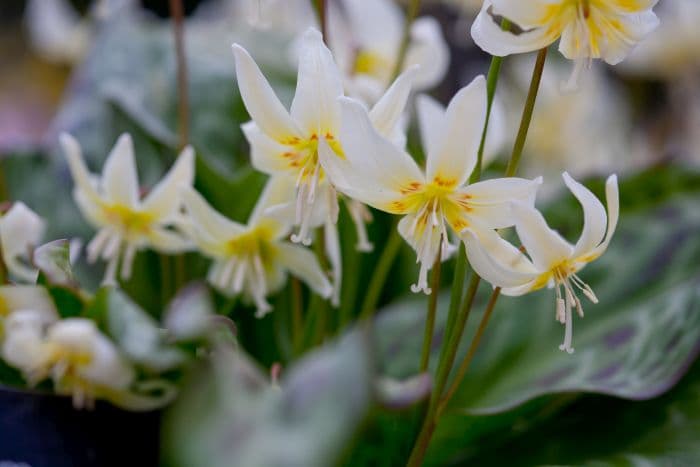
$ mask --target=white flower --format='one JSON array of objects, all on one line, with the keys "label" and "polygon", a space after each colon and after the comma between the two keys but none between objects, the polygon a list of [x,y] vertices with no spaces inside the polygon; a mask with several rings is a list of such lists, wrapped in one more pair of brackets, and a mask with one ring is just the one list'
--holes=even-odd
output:
[{"label": "white flower", "polygon": [[[477,45],[492,55],[502,56],[533,51],[547,47],[560,38],[559,50],[566,58],[577,61],[571,83],[573,84],[582,66],[592,59],[602,59],[613,66],[627,57],[634,46],[641,41],[658,26],[658,19],[652,9],[659,0],[491,0],[485,2],[472,27],[472,36]],[[491,14],[506,17],[523,31],[518,33],[503,30]]]},{"label": "white flower", "polygon": [[38,245],[45,232],[45,222],[22,202],[16,202],[9,211],[0,218],[0,240],[2,251],[2,258],[10,273],[20,279],[27,282],[35,282],[37,275],[37,271],[27,263],[31,249]]},{"label": "white flower", "polygon": [[673,0],[660,3],[657,10],[658,14],[661,19],[660,26],[638,47],[631,54],[629,58],[623,65],[623,71],[652,78],[677,79],[687,73],[694,77],[700,67],[700,35],[697,28],[700,21],[700,3],[696,0]]},{"label": "white flower", "polygon": [[315,14],[313,10],[311,2],[307,0],[237,0],[237,8],[236,13],[243,15],[251,26],[261,29],[270,29],[294,32],[300,31],[314,23]]},{"label": "white flower", "polygon": [[262,317],[272,309],[266,299],[268,294],[280,289],[285,282],[287,271],[303,280],[317,293],[326,299],[331,296],[333,289],[313,254],[305,248],[286,241],[291,229],[290,225],[267,215],[269,208],[280,204],[293,193],[293,185],[283,178],[279,177],[269,180],[246,226],[226,218],[209,206],[202,196],[190,188],[183,191],[185,205],[192,221],[189,226],[190,234],[202,253],[215,260],[208,274],[208,281],[226,295],[244,294],[253,300],[257,308],[256,317]]},{"label": "white flower", "polygon": [[[346,88],[350,95],[371,103],[375,102],[389,86],[397,61],[402,38],[405,19],[400,7],[390,0],[342,0],[337,3],[331,1],[329,11],[329,45],[346,79]],[[403,70],[409,69],[412,65],[419,65],[419,71],[415,78],[414,89],[421,90],[431,88],[440,82],[447,71],[449,63],[449,49],[443,37],[439,23],[433,17],[421,17],[414,21]]]},{"label": "white flower", "polygon": [[75,407],[91,406],[95,397],[127,389],[134,381],[135,373],[132,367],[120,353],[112,342],[98,330],[94,322],[84,318],[68,318],[46,326],[32,309],[15,313],[8,323],[8,334],[3,346],[3,358],[10,364],[20,369],[31,384],[35,384],[49,377],[53,380],[56,391],[61,394],[71,394]]},{"label": "white flower", "polygon": [[104,283],[111,283],[115,281],[117,267],[121,257],[121,279],[129,279],[136,251],[145,248],[152,248],[160,252],[171,253],[183,251],[189,247],[188,240],[171,228],[182,223],[180,187],[192,185],[194,175],[194,152],[190,146],[184,149],[171,169],[143,200],[141,199],[131,137],[127,133],[121,136],[105,162],[102,177],[97,177],[90,174],[83,160],[79,143],[65,132],[60,138],[75,184],[74,197],[83,215],[99,231],[87,247],[88,261],[93,262],[99,257],[108,262]]},{"label": "white flower", "polygon": [[400,233],[416,251],[420,269],[418,282],[411,290],[430,293],[426,276],[438,255],[441,237],[445,245],[449,245],[448,226],[457,233],[472,225],[500,228],[512,225],[509,207],[511,201],[520,200],[531,205],[539,182],[516,178],[495,179],[468,185],[468,178],[474,169],[486,112],[486,83],[481,75],[456,94],[445,111],[422,98],[418,102],[420,129],[427,160],[427,167],[425,173],[418,167],[410,155],[394,145],[375,130],[364,107],[353,99],[341,98],[343,114],[341,132],[341,141],[345,150],[345,159],[336,157],[324,141],[320,146],[320,155],[331,180],[338,189],[349,196],[383,211],[406,216],[399,223]]},{"label": "white flower", "polygon": [[0,339],[3,335],[3,323],[15,313],[21,310],[32,310],[41,316],[42,322],[47,324],[57,320],[58,316],[52,300],[47,291],[43,287],[32,285],[4,285],[0,287]]},{"label": "white flower", "polygon": [[582,205],[584,214],[584,225],[582,233],[576,245],[572,245],[549,227],[540,212],[533,207],[515,202],[512,210],[518,235],[528,256],[504,240],[494,230],[484,231],[466,229],[463,236],[470,264],[480,276],[494,285],[502,288],[503,295],[518,296],[545,287],[556,288],[556,319],[565,325],[565,338],[560,348],[572,354],[572,307],[583,317],[582,303],[577,295],[577,289],[594,303],[598,301],[592,289],[577,276],[578,272],[589,263],[601,256],[607,248],[617,225],[619,213],[619,195],[616,175],[609,177],[606,184],[607,213],[601,202],[585,187],[564,173],[565,183]]}]

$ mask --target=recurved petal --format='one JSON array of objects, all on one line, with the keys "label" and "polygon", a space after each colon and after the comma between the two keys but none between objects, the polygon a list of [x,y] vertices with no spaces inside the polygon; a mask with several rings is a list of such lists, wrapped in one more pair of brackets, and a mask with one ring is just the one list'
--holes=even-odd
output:
[{"label": "recurved petal", "polygon": [[658,0],[608,0],[606,3],[606,7],[618,13],[637,13],[652,9],[658,2]]},{"label": "recurved petal", "polygon": [[333,287],[324,273],[315,256],[307,249],[297,245],[293,245],[285,242],[282,242],[277,245],[279,252],[278,260],[282,264],[295,276],[299,278],[303,281],[315,292],[323,298],[329,298],[333,292]]},{"label": "recurved petal", "polygon": [[577,257],[589,252],[599,245],[603,239],[606,231],[607,217],[605,209],[601,203],[590,190],[572,178],[568,173],[564,172],[563,176],[565,184],[577,199],[583,208],[584,222],[582,233],[575,247],[573,255]]},{"label": "recurved petal", "polygon": [[616,175],[611,175],[606,182],[606,198],[608,214],[608,218],[607,231],[603,242],[594,249],[589,255],[585,255],[580,261],[588,262],[597,258],[605,252],[609,244],[616,229],[619,218],[619,191],[617,177]]},{"label": "recurved petal", "polygon": [[59,140],[64,152],[76,187],[94,201],[99,199],[100,197],[91,180],[91,176],[85,164],[82,154],[81,148],[77,140],[71,135],[67,133],[60,133]]},{"label": "recurved petal", "polygon": [[245,49],[236,43],[232,46],[236,65],[236,74],[241,95],[247,110],[251,117],[262,130],[267,135],[277,141],[285,141],[292,137],[301,137],[301,132],[281,102],[255,62]]},{"label": "recurved petal", "polygon": [[616,24],[610,26],[610,31],[601,52],[603,60],[612,65],[616,65],[628,57],[633,48],[637,44],[658,27],[660,20],[653,11],[648,11],[640,13],[622,16]]},{"label": "recurved petal", "polygon": [[31,247],[37,246],[44,234],[45,226],[43,219],[21,202],[15,202],[12,207],[0,220],[0,236],[3,258],[10,272],[17,277],[32,283],[36,278],[36,270],[23,263],[19,258],[27,256]]},{"label": "recurved petal", "polygon": [[[496,259],[489,248],[494,248],[497,242],[505,242],[504,240],[484,239],[483,243],[479,236],[473,229],[466,229],[461,236],[465,244],[468,259],[470,264],[477,274],[490,283],[495,287],[518,287],[531,281],[538,274],[535,272],[527,273]],[[521,262],[518,258],[524,255],[512,255],[516,261]],[[510,249],[505,246],[499,247],[505,251]],[[497,232],[492,234],[498,236]],[[515,253],[519,253],[516,248]],[[512,245],[508,245],[513,249]]]},{"label": "recurved petal", "polygon": [[253,120],[242,125],[241,127],[250,146],[251,158],[251,163],[257,170],[269,174],[273,174],[290,170],[289,160],[284,156],[295,150],[289,146],[285,146],[272,139],[263,132]]},{"label": "recurved petal", "polygon": [[112,202],[132,207],[137,207],[139,200],[139,184],[135,161],[133,142],[129,134],[123,133],[119,138],[108,156],[103,168],[102,181],[102,185],[105,194],[109,199]]},{"label": "recurved petal", "polygon": [[488,11],[488,3],[487,1],[472,25],[471,34],[474,41],[479,47],[491,55],[500,56],[506,56],[512,54],[531,52],[548,46],[556,40],[562,32],[558,30],[551,31],[546,28],[536,28],[518,35],[502,30],[499,24],[495,22]]},{"label": "recurved petal", "polygon": [[369,112],[370,119],[379,133],[386,137],[390,137],[394,131],[405,109],[408,98],[411,92],[412,84],[418,72],[418,67],[410,67],[398,77],[386,92]]},{"label": "recurved petal", "polygon": [[514,177],[508,177],[482,181],[460,189],[460,193],[467,195],[467,202],[469,209],[468,215],[471,219],[475,220],[482,226],[494,229],[509,227],[515,224],[511,209],[511,202],[520,202],[528,206],[533,206],[537,190],[541,184],[541,178],[530,180]]},{"label": "recurved petal", "polygon": [[460,186],[467,181],[476,164],[479,145],[484,126],[487,108],[486,82],[483,76],[478,76],[467,86],[461,89],[453,98],[447,107],[444,119],[444,128],[440,140],[436,141],[435,150],[427,154],[427,177],[429,181],[438,178],[446,180],[454,180],[455,186]]},{"label": "recurved petal", "polygon": [[191,241],[180,233],[170,230],[162,228],[153,228],[149,235],[149,239],[151,247],[159,252],[168,253],[177,253],[187,251],[193,249],[193,245]]},{"label": "recurved petal", "polygon": [[309,133],[318,135],[338,131],[340,114],[337,98],[343,95],[342,77],[330,51],[324,43],[321,34],[318,30],[311,28],[305,32],[302,38],[299,60],[296,91],[291,107],[291,117]]},{"label": "recurved petal", "polygon": [[194,179],[194,150],[190,145],[183,149],[183,150],[174,164],[165,176],[150,192],[143,202],[143,209],[154,214],[160,219],[166,219],[176,213],[181,206],[180,193],[180,188],[184,186],[192,186]]},{"label": "recurved petal", "polygon": [[232,237],[240,234],[245,230],[244,226],[226,218],[211,207],[203,197],[191,187],[186,187],[181,190],[181,194],[187,212],[193,223],[193,227],[201,230],[205,232],[214,239],[220,242],[224,242],[228,240]]},{"label": "recurved petal", "polygon": [[521,241],[537,270],[541,272],[549,271],[562,261],[570,259],[573,252],[573,247],[555,231],[549,227],[541,213],[531,206],[518,201],[511,204],[515,222],[516,230]]},{"label": "recurved petal", "polygon": [[[295,188],[294,179],[284,174],[270,177],[264,188],[249,218],[248,224],[249,226],[259,222],[261,218],[270,217],[270,208],[286,204],[295,198]],[[284,222],[286,220],[290,227],[294,221],[292,216],[273,216],[276,220]]]}]

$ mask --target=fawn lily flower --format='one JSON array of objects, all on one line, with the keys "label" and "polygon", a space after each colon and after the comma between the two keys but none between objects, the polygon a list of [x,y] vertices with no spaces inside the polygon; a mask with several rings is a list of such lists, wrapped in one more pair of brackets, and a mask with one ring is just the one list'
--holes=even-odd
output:
[{"label": "fawn lily flower", "polygon": [[[400,7],[391,0],[342,0],[337,3],[331,1],[329,11],[329,46],[346,79],[345,83],[348,94],[374,104],[390,85],[401,45],[405,19]],[[449,49],[437,20],[431,17],[421,17],[414,21],[411,28],[409,43],[403,70],[419,64],[419,70],[415,77],[414,88],[418,90],[428,89],[439,83],[447,71],[449,63]]]},{"label": "fawn lily flower", "polygon": [[[577,61],[569,86],[573,86],[584,64],[594,59],[601,59],[614,66],[625,59],[636,44],[640,42],[659,25],[659,20],[652,10],[658,0],[532,0],[525,2],[521,0],[492,0],[485,2],[472,27],[472,36],[477,45],[492,55],[501,56],[534,51],[546,47],[560,39],[559,50],[566,58]],[[491,14],[508,18],[524,31],[518,34],[503,30]]]},{"label": "fawn lily flower", "polygon": [[0,339],[2,339],[6,321],[17,312],[28,309],[32,310],[41,318],[41,322],[47,324],[56,321],[58,316],[51,298],[45,288],[33,285],[4,285],[0,287]]},{"label": "fawn lily flower", "polygon": [[16,202],[0,219],[0,242],[2,250],[2,259],[12,275],[26,282],[35,282],[38,272],[28,264],[28,258],[32,248],[38,245],[45,232],[45,222],[22,202]]},{"label": "fawn lily flower", "polygon": [[[319,218],[319,212],[325,212],[334,219],[337,214],[337,199],[333,194],[318,158],[318,143],[321,138],[325,139],[339,159],[345,156],[337,137],[340,121],[340,109],[336,98],[343,95],[342,78],[330,52],[324,44],[320,32],[310,28],[303,36],[299,66],[296,93],[289,113],[284,107],[252,58],[241,46],[233,44],[237,77],[241,95],[252,120],[242,127],[251,147],[252,166],[270,175],[283,174],[295,180],[296,190],[294,197],[296,205],[296,216],[294,224],[299,230],[292,237],[293,242],[311,243],[310,230],[313,226],[311,220]],[[416,70],[412,70],[398,79],[387,93],[375,106],[372,111],[373,120],[384,134],[395,134],[397,125],[410,91],[411,79]],[[325,197],[324,189],[332,192]]]},{"label": "fawn lily flower", "polygon": [[83,215],[99,231],[87,246],[88,261],[93,262],[99,257],[108,262],[104,283],[115,283],[116,271],[121,258],[121,279],[129,279],[136,251],[149,247],[161,252],[172,253],[183,251],[189,247],[189,243],[185,237],[173,229],[183,222],[179,187],[192,185],[194,176],[194,152],[190,146],[184,149],[171,169],[143,200],[140,196],[132,139],[127,133],[121,136],[105,162],[102,177],[96,177],[90,174],[84,162],[79,144],[72,136],[63,133],[60,140],[66,154],[71,172],[75,182],[74,197]]},{"label": "fawn lily flower", "polygon": [[71,394],[75,406],[79,408],[92,405],[95,397],[127,389],[133,383],[135,376],[134,370],[109,339],[100,332],[93,321],[83,318],[68,318],[52,324],[46,328],[36,314],[31,309],[16,314],[8,325],[8,336],[3,345],[3,356],[7,362],[20,369],[30,384],[34,385],[48,377],[52,379],[58,393]]},{"label": "fawn lily flower", "polygon": [[420,269],[418,283],[411,287],[413,291],[431,292],[427,282],[427,273],[440,252],[440,244],[449,245],[448,226],[457,233],[474,224],[487,225],[492,229],[513,225],[508,207],[513,200],[520,200],[532,206],[539,182],[516,178],[495,179],[468,185],[467,181],[476,164],[478,148],[486,114],[486,84],[483,77],[479,77],[455,95],[445,111],[419,100],[419,119],[423,143],[427,157],[427,166],[424,173],[409,155],[375,131],[364,107],[357,101],[341,97],[342,111],[341,141],[345,149],[346,159],[334,157],[331,148],[323,141],[320,147],[320,156],[332,182],[342,193],[383,211],[406,216],[398,223],[401,236],[416,250]]},{"label": "fawn lily flower", "polygon": [[593,304],[599,302],[593,291],[577,274],[586,265],[601,256],[607,248],[617,225],[619,213],[619,198],[617,180],[615,175],[608,178],[606,185],[607,213],[601,202],[587,189],[564,172],[565,183],[582,205],[584,213],[584,225],[582,233],[576,245],[571,245],[555,231],[549,228],[541,213],[533,207],[514,202],[512,211],[515,218],[517,233],[529,258],[519,250],[504,240],[494,231],[465,230],[464,239],[469,261],[477,273],[495,286],[501,287],[504,295],[517,296],[546,287],[555,288],[556,298],[556,319],[565,326],[565,337],[560,349],[572,354],[572,308],[583,318],[583,307],[576,291],[582,292]]},{"label": "fawn lily flower", "polygon": [[300,278],[322,297],[327,298],[332,294],[332,287],[313,254],[305,248],[286,241],[291,229],[290,225],[267,213],[270,207],[278,205],[294,191],[292,185],[282,176],[269,181],[246,225],[229,220],[209,206],[203,197],[192,188],[183,189],[184,203],[192,221],[189,225],[190,235],[202,253],[215,260],[208,274],[208,281],[223,293],[230,295],[244,294],[254,302],[257,308],[256,317],[260,318],[272,310],[266,299],[267,294],[280,289],[284,283],[287,271]]}]

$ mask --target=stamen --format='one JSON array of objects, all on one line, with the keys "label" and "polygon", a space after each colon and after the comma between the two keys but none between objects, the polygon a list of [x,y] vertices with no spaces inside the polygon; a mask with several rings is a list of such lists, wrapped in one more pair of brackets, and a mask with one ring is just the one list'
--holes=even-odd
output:
[{"label": "stamen", "polygon": [[248,262],[245,260],[239,260],[235,268],[235,271],[233,279],[233,293],[237,294],[241,293],[243,289],[246,276],[246,272],[248,268]]},{"label": "stamen", "polygon": [[[572,302],[570,300],[570,293],[566,293],[566,302],[565,306],[566,310],[565,325],[565,335],[563,343],[559,346],[560,350],[565,351],[570,354],[574,354],[574,350],[571,346],[572,342],[572,314],[571,310],[572,306]],[[565,290],[569,290],[565,288]]]},{"label": "stamen", "polygon": [[373,250],[373,244],[369,242],[366,224],[367,223],[372,221],[372,215],[365,205],[355,200],[351,200],[347,202],[347,206],[356,230],[357,240],[356,249],[361,252],[369,252]]},{"label": "stamen", "polygon": [[94,263],[97,259],[104,248],[105,244],[110,237],[110,233],[109,229],[102,228],[98,232],[94,237],[89,243],[87,247],[87,259],[89,263]]},{"label": "stamen", "polygon": [[429,266],[425,263],[421,261],[418,282],[415,284],[411,285],[412,292],[417,293],[423,291],[427,295],[431,295],[432,291],[428,285],[427,277]]},{"label": "stamen", "polygon": [[118,265],[119,257],[118,255],[114,255],[108,262],[107,267],[105,272],[105,276],[102,282],[102,285],[111,286],[117,284],[116,278],[116,274]]},{"label": "stamen", "polygon": [[125,249],[122,261],[121,270],[121,280],[127,280],[131,277],[133,264],[137,250],[136,246],[130,243],[127,243]]}]

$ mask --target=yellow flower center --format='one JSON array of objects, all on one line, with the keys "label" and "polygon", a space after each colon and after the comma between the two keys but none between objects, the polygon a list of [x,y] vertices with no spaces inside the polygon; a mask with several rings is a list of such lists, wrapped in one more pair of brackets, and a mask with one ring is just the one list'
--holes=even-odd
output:
[{"label": "yellow flower center", "polygon": [[[319,136],[315,133],[306,139],[292,137],[282,142],[283,145],[289,146],[289,150],[283,153],[282,156],[287,162],[289,168],[299,172],[299,182],[303,182],[316,175],[322,180],[324,175],[318,160],[318,152]],[[327,143],[331,148],[335,154],[342,158],[345,158],[340,142],[328,131],[324,136]]]},{"label": "yellow flower center", "polygon": [[390,61],[376,53],[366,50],[361,50],[356,54],[353,70],[352,69],[353,74],[361,74],[370,75],[378,78],[383,79],[391,74],[393,66]]},{"label": "yellow flower center", "polygon": [[251,258],[258,255],[264,265],[271,264],[272,258],[274,254],[273,240],[275,232],[273,226],[269,223],[261,223],[260,225],[248,231],[229,240],[227,244],[227,253],[231,256],[235,256],[241,258]]},{"label": "yellow flower center", "polygon": [[137,211],[123,204],[112,204],[104,207],[106,216],[111,225],[119,226],[125,234],[145,234],[149,232],[152,222],[156,219],[152,213],[141,211]]}]

